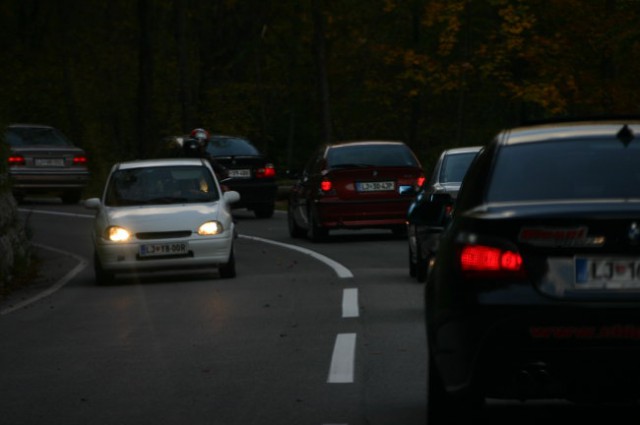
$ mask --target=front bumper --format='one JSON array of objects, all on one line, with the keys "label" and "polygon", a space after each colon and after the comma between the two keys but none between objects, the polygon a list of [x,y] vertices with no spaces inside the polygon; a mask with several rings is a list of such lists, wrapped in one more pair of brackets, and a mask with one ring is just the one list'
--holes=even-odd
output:
[{"label": "front bumper", "polygon": [[[97,255],[104,270],[115,272],[146,271],[173,269],[215,267],[228,262],[231,253],[233,241],[233,231],[227,231],[217,237],[201,238],[193,238],[186,240],[156,241],[149,241],[118,244],[101,241],[95,245]],[[189,242],[189,249],[187,254],[179,256],[169,256],[142,258],[139,254],[141,245],[148,243],[167,243]]]}]

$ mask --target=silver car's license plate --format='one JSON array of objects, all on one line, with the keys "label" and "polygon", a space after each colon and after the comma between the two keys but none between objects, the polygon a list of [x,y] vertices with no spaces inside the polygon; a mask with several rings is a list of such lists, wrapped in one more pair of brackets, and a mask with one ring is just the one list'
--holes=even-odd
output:
[{"label": "silver car's license plate", "polygon": [[380,181],[376,182],[358,182],[356,185],[357,190],[360,192],[389,191],[393,191],[395,189],[395,185],[394,181]]},{"label": "silver car's license plate", "polygon": [[575,288],[580,289],[619,289],[640,288],[640,258],[617,258],[619,257],[607,258],[579,257],[575,259]]},{"label": "silver car's license plate", "polygon": [[140,257],[167,256],[180,255],[184,255],[188,253],[188,247],[189,247],[187,242],[177,242],[173,243],[144,244],[140,246],[139,253]]},{"label": "silver car's license plate", "polygon": [[35,158],[34,162],[35,166],[42,167],[63,167],[64,165],[64,159],[62,158]]}]

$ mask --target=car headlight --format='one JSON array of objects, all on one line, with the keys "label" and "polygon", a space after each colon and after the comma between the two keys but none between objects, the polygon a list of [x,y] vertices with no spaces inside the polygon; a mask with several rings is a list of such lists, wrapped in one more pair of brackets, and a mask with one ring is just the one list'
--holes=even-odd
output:
[{"label": "car headlight", "polygon": [[223,227],[221,223],[217,221],[210,221],[201,225],[198,229],[198,234],[201,235],[215,235],[223,232]]},{"label": "car headlight", "polygon": [[129,231],[121,227],[117,226],[109,226],[105,231],[105,238],[111,241],[116,242],[123,242],[128,241],[131,235]]}]

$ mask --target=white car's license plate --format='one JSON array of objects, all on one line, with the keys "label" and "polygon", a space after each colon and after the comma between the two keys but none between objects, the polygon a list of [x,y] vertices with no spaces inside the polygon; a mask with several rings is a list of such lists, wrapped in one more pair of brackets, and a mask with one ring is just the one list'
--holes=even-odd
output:
[{"label": "white car's license plate", "polygon": [[188,249],[189,247],[187,242],[177,242],[173,243],[145,244],[141,245],[139,251],[140,257],[167,256],[180,255],[184,255],[188,253]]},{"label": "white car's license plate", "polygon": [[356,183],[356,187],[359,192],[387,191],[393,191],[395,188],[395,181],[379,181],[377,182],[360,182]]},{"label": "white car's license plate", "polygon": [[229,177],[240,178],[250,178],[251,176],[251,171],[248,169],[231,169],[229,170],[228,171],[228,175]]},{"label": "white car's license plate", "polygon": [[580,289],[619,289],[640,288],[640,258],[605,258],[579,257],[575,259],[575,288]]},{"label": "white car's license plate", "polygon": [[63,167],[64,165],[64,159],[62,158],[36,158],[34,161],[35,166],[42,167]]}]

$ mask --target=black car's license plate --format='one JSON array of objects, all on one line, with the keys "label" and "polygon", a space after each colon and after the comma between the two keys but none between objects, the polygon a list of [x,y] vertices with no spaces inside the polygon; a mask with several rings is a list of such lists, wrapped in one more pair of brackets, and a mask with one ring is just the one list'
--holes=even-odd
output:
[{"label": "black car's license plate", "polygon": [[640,258],[587,258],[579,257],[575,259],[575,287],[578,289],[609,289],[640,288]]}]

